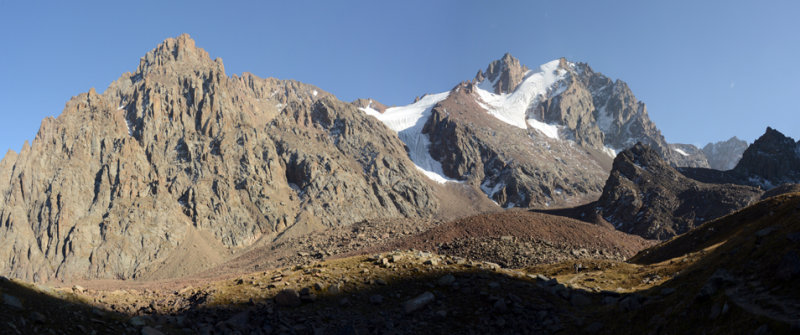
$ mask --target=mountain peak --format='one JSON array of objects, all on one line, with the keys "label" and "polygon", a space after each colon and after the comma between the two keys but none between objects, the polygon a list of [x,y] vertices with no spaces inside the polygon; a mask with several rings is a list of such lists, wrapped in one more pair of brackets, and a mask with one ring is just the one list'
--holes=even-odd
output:
[{"label": "mountain peak", "polygon": [[141,58],[137,73],[144,74],[157,68],[171,64],[185,64],[194,68],[206,66],[215,63],[221,67],[223,62],[219,58],[214,61],[212,61],[208,53],[203,49],[196,46],[195,42],[189,35],[184,33],[176,38],[168,38]]},{"label": "mountain peak", "polygon": [[509,53],[505,53],[503,57],[490,63],[484,72],[479,71],[475,78],[475,82],[480,82],[484,80],[489,80],[492,84],[495,93],[500,94],[513,92],[522,81],[526,72],[529,70],[526,66],[522,65],[518,59],[514,57]]},{"label": "mountain peak", "polygon": [[764,186],[772,186],[787,182],[800,182],[800,156],[798,153],[800,142],[795,142],[795,140],[768,126],[765,133],[744,151],[741,161],[737,165],[733,170],[741,175],[749,178],[753,178],[762,180]]}]

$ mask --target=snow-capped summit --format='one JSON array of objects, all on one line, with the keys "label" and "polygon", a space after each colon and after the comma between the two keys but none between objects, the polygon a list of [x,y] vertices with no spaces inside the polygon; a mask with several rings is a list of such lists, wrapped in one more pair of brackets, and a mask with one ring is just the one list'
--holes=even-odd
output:
[{"label": "snow-capped summit", "polygon": [[397,133],[406,144],[411,158],[431,179],[440,182],[457,180],[481,190],[501,206],[542,207],[576,204],[599,196],[616,153],[639,143],[647,144],[673,166],[708,166],[703,153],[692,146],[670,146],[649,117],[644,103],[637,100],[626,83],[620,80],[612,80],[583,63],[576,63],[560,58],[530,69],[508,53],[500,59],[492,62],[471,80],[460,83],[447,93],[428,95],[411,105],[389,108],[382,112],[375,109],[371,100],[358,101],[356,105],[364,112],[377,118]]}]

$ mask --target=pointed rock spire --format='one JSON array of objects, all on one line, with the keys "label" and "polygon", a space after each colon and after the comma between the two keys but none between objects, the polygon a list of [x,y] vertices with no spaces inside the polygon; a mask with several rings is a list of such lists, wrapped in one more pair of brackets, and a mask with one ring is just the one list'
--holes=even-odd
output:
[{"label": "pointed rock spire", "polygon": [[493,83],[494,93],[500,94],[513,92],[522,81],[526,72],[529,70],[526,66],[520,64],[519,60],[511,55],[510,53],[506,53],[503,57],[490,63],[485,72],[478,72],[475,78],[475,82],[479,82],[484,80],[488,80]]},{"label": "pointed rock spire", "polygon": [[175,38],[168,38],[141,58],[137,73],[144,74],[156,68],[169,64],[179,63],[194,67],[207,66],[215,63],[222,67],[221,60],[212,61],[208,53],[203,49],[196,46],[194,40],[187,34],[183,34]]}]

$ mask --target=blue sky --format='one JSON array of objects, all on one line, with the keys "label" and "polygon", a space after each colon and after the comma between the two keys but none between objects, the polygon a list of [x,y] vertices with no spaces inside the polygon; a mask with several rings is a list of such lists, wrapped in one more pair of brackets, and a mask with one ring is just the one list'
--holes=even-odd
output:
[{"label": "blue sky", "polygon": [[800,137],[799,109],[794,100],[800,91],[800,1],[307,1],[183,1],[83,1],[76,3],[60,1],[0,1],[0,150],[19,150],[25,140],[33,140],[43,117],[59,115],[68,99],[94,86],[100,92],[123,73],[135,70],[140,57],[166,38],[188,33],[214,57],[222,57],[228,74],[250,72],[259,76],[298,80],[319,86],[346,101],[368,96],[389,105],[407,104],[420,94],[446,91],[509,51],[530,68],[559,57],[589,63],[595,70],[627,82],[639,99],[647,103],[649,114],[669,141],[701,145],[735,136],[753,142],[769,125],[795,138]]}]

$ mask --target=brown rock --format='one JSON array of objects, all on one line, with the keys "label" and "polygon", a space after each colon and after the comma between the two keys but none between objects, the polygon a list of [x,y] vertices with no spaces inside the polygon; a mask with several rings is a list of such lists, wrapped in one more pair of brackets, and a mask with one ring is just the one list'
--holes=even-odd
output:
[{"label": "brown rock", "polygon": [[275,301],[279,306],[288,307],[295,307],[301,305],[302,302],[300,298],[300,294],[296,291],[292,289],[284,289],[279,292],[275,297]]}]

